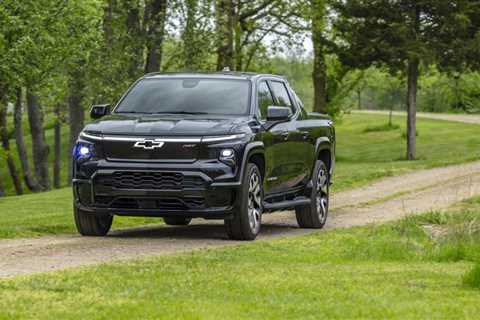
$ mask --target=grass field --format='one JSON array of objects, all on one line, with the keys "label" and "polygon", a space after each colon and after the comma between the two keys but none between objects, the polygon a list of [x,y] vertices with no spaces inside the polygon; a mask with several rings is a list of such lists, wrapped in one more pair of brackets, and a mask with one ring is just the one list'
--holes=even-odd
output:
[{"label": "grass field", "polygon": [[[404,161],[405,141],[402,135],[404,131],[404,117],[395,117],[394,121],[398,128],[391,129],[386,127],[387,116],[375,115],[351,114],[344,117],[337,125],[337,163],[333,192],[360,186],[379,178],[398,174],[412,170],[463,162],[480,159],[480,138],[478,125],[420,119],[418,121],[418,150],[419,160],[411,162]],[[0,238],[27,237],[74,232],[71,209],[71,190],[67,188],[44,193],[13,197],[0,198]],[[160,223],[161,219],[124,218],[116,217],[114,228],[150,223]],[[6,169],[3,165],[0,169],[2,176],[6,175]]]},{"label": "grass field", "polygon": [[[71,233],[75,232],[72,207],[72,191],[69,187],[40,194],[31,194],[0,199],[0,238],[8,238],[31,237],[47,235],[62,234]],[[117,217],[114,221],[113,228],[121,228],[133,226],[143,225],[151,223],[162,223],[162,219],[150,219],[138,217]]]},{"label": "grass field", "polygon": [[315,318],[413,319],[426,318],[448,319],[477,318],[480,313],[480,278],[478,274],[480,259],[480,198],[465,203],[448,213],[430,213],[389,224],[313,234],[308,236],[248,244],[237,247],[199,251],[187,254],[154,258],[126,263],[116,263],[62,272],[0,280],[0,319],[34,318],[38,319],[119,318],[185,318],[189,319],[208,318],[242,319]]},{"label": "grass field", "polygon": [[337,126],[337,164],[335,176],[334,191],[363,185],[378,178],[400,174],[408,171],[465,162],[480,159],[480,138],[478,125],[423,119],[418,119],[417,134],[417,161],[405,161],[406,150],[405,129],[405,117],[394,117],[394,125],[393,130],[387,126],[388,116],[351,114],[345,116]]}]

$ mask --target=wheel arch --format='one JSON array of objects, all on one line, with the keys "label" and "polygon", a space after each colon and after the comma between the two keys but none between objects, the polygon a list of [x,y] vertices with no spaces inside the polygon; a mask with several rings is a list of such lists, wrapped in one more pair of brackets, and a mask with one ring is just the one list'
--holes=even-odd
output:
[{"label": "wheel arch", "polygon": [[[332,175],[335,164],[335,156],[331,141],[328,137],[322,137],[317,139],[315,151],[315,159],[318,160],[322,160],[326,165],[329,171],[330,175]],[[312,174],[313,172],[313,167],[312,169]]]},{"label": "wheel arch", "polygon": [[265,178],[266,170],[266,164],[264,146],[263,142],[257,141],[248,144],[245,148],[243,156],[239,178],[243,177],[244,171],[246,167],[249,162],[256,164],[259,169],[263,179]]}]

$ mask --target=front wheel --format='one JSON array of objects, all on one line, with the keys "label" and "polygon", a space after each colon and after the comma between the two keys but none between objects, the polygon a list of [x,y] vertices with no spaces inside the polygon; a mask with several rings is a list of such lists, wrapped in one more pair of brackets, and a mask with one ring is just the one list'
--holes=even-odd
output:
[{"label": "front wheel", "polygon": [[84,236],[105,236],[109,231],[111,227],[113,220],[113,216],[109,215],[104,215],[100,216],[89,213],[84,211],[80,209],[74,204],[74,216],[76,227],[79,233]]},{"label": "front wheel", "polygon": [[261,226],[261,221],[263,209],[262,203],[263,199],[262,177],[258,168],[254,163],[248,163],[244,177],[242,182],[240,204],[238,210],[234,215],[232,219],[226,219],[225,222],[226,231],[230,239],[235,240],[254,240],[260,232]]},{"label": "front wheel", "polygon": [[313,178],[313,186],[311,196],[310,194],[311,201],[311,205],[296,208],[296,217],[299,227],[304,228],[320,229],[324,227],[327,219],[329,206],[329,190],[330,180],[328,168],[323,161],[317,160],[314,171]]}]

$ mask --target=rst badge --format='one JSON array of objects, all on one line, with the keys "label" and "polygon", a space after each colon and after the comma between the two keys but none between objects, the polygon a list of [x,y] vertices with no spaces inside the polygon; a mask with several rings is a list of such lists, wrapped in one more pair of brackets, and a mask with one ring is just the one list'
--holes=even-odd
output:
[{"label": "rst badge", "polygon": [[135,143],[134,146],[136,148],[140,148],[148,150],[152,150],[154,149],[161,148],[164,144],[164,142],[152,140],[143,140]]}]

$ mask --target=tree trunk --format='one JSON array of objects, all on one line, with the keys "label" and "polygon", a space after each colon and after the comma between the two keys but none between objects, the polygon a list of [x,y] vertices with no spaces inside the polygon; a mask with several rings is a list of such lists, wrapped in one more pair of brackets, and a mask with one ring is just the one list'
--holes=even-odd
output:
[{"label": "tree trunk", "polygon": [[141,26],[140,15],[140,6],[138,0],[129,0],[124,3],[126,7],[127,14],[126,25],[127,36],[123,45],[125,50],[129,58],[128,73],[129,76],[132,81],[137,79],[142,73],[143,62],[144,36]]},{"label": "tree trunk", "polygon": [[7,101],[0,96],[0,136],[2,144],[6,157],[7,164],[12,181],[17,195],[23,194],[23,188],[20,177],[16,168],[15,162],[10,148],[8,129],[7,122]]},{"label": "tree trunk", "polygon": [[[83,104],[85,87],[85,75],[82,68],[78,68],[77,70],[73,71],[69,75],[69,83],[68,81],[69,91],[68,103],[69,113],[69,125],[70,129],[69,146],[69,150],[73,150],[75,144],[81,131],[84,126],[85,116],[85,112],[83,108]],[[68,184],[70,185],[71,181],[72,167],[72,153],[69,151],[69,163]]]},{"label": "tree trunk", "polygon": [[3,184],[1,177],[0,178],[0,197],[2,197],[6,196],[5,190]]},{"label": "tree trunk", "polygon": [[234,70],[234,48],[233,44],[234,38],[234,5],[233,0],[216,0],[216,22],[217,44],[217,70],[219,71],[227,67],[231,70]]},{"label": "tree trunk", "polygon": [[32,150],[34,163],[34,167],[36,178],[42,190],[46,190],[50,189],[50,187],[48,157],[49,153],[49,147],[46,142],[44,129],[43,108],[38,102],[37,96],[27,87],[27,108],[32,140]]},{"label": "tree trunk", "polygon": [[36,180],[32,173],[24,140],[23,124],[22,120],[23,116],[22,95],[22,89],[17,87],[16,98],[16,102],[14,108],[14,132],[16,143],[18,156],[20,161],[23,172],[25,184],[30,191],[35,192],[41,191],[41,187]]},{"label": "tree trunk", "polygon": [[419,68],[419,63],[418,59],[412,58],[408,63],[408,79],[407,102],[407,160],[414,160],[416,157],[416,111],[417,107],[416,103],[417,95],[418,82]]},{"label": "tree trunk", "polygon": [[361,88],[357,88],[357,95],[358,109],[361,110],[362,108],[362,90]]},{"label": "tree trunk", "polygon": [[327,69],[323,44],[323,39],[322,34],[324,26],[325,5],[323,0],[311,0],[312,10],[312,39],[314,52],[313,71],[314,100],[314,104],[313,111],[321,113],[327,113]]},{"label": "tree trunk", "polygon": [[54,128],[54,161],[53,178],[53,182],[54,188],[61,188],[61,130],[62,122],[60,109],[60,105],[55,105],[55,112],[56,118]]},{"label": "tree trunk", "polygon": [[145,15],[146,19],[145,23],[146,29],[146,35],[147,57],[145,68],[145,72],[147,73],[160,71],[162,56],[162,48],[165,30],[166,13],[167,5],[167,0],[150,0],[147,4],[147,8],[145,9],[148,14]]},{"label": "tree trunk", "polygon": [[184,49],[184,53],[185,69],[192,71],[198,68],[197,54],[198,50],[196,46],[195,37],[196,21],[196,17],[198,9],[198,0],[186,0],[186,6],[187,10],[186,15],[187,15],[185,29],[183,35],[182,34]]},{"label": "tree trunk", "polygon": [[237,12],[241,10],[240,1],[236,8],[232,6],[230,14],[232,17],[232,21],[234,28],[233,27],[234,33],[234,57],[232,58],[235,64],[235,71],[247,71],[243,69],[244,67],[244,56],[243,52],[244,52],[242,45],[242,37],[243,31],[241,27],[240,23],[238,23],[238,19]]},{"label": "tree trunk", "polygon": [[[408,69],[407,108],[407,160],[415,160],[416,156],[416,123],[417,95],[419,71],[419,66],[420,62],[418,57],[413,56],[408,58]],[[417,40],[420,29],[420,10],[419,6],[415,5],[413,13],[412,39]]]},{"label": "tree trunk", "polygon": [[109,52],[112,50],[114,41],[113,38],[113,16],[114,4],[114,0],[107,0],[106,6],[104,8],[103,24],[103,28],[105,44],[106,47]]}]

